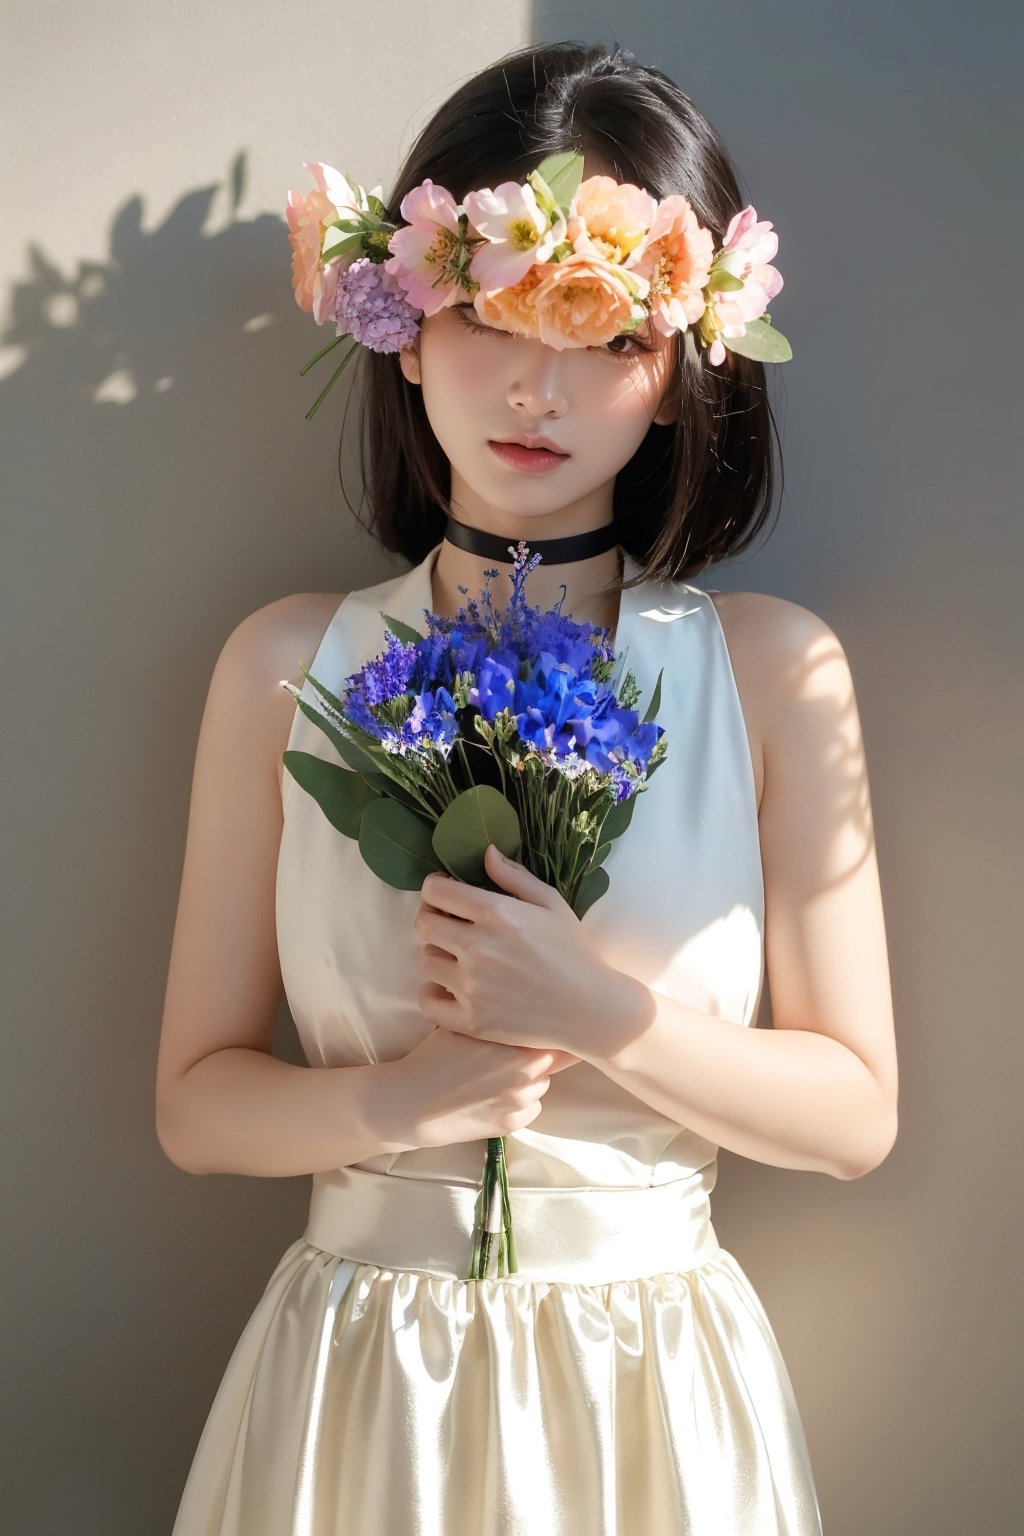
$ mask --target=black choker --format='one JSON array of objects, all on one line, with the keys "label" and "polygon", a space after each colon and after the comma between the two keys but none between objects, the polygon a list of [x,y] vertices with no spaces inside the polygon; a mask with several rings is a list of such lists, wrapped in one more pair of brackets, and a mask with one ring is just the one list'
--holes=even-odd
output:
[{"label": "black choker", "polygon": [[[552,539],[526,540],[529,554],[539,553],[546,564],[570,562],[595,556],[615,547],[619,544],[614,523],[608,523],[599,528],[575,535]],[[459,522],[448,514],[443,538],[463,550],[512,565],[515,556],[507,546],[517,547],[518,540],[504,537]]]}]

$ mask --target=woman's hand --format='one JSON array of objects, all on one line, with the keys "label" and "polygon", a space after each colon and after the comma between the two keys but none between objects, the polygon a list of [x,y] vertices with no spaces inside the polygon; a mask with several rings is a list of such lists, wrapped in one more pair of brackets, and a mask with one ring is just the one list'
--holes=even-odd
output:
[{"label": "woman's hand", "polygon": [[608,1004],[609,982],[620,975],[606,964],[565,898],[519,863],[504,859],[494,845],[488,845],[484,859],[487,875],[508,894],[482,889],[439,873],[428,874],[421,888],[422,902],[412,926],[424,942],[420,965],[427,978],[418,995],[422,1013],[438,1026],[476,1038],[510,1045],[560,1049],[582,1058],[581,1046],[594,1035],[594,1020]]},{"label": "woman's hand", "polygon": [[553,1074],[577,1063],[576,1056],[558,1051],[506,1046],[435,1026],[419,1045],[404,1056],[381,1064],[380,1082],[385,1086],[375,1107],[375,1123],[389,1142],[408,1148],[436,1147],[509,1134],[527,1126],[538,1117]]}]

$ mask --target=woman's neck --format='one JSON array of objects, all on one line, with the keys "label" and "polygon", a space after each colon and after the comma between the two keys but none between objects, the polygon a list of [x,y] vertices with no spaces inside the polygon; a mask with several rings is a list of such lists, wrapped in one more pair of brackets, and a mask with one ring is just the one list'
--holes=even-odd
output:
[{"label": "woman's neck", "polygon": [[[561,611],[579,621],[614,629],[618,617],[619,592],[603,593],[601,588],[622,579],[622,555],[617,544],[602,553],[576,560],[552,562],[542,559],[525,577],[524,592],[528,605],[546,610],[561,602]],[[499,575],[488,583],[495,612],[504,613],[511,599],[513,568],[511,554],[504,560],[486,557],[459,547],[445,538],[441,543],[432,571],[432,610],[440,616],[452,618],[483,590],[489,569],[497,569]]]}]

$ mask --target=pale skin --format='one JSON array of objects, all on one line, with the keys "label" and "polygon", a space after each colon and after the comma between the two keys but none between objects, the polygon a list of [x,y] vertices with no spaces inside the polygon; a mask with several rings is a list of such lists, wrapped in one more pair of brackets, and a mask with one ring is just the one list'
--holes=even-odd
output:
[{"label": "pale skin", "polygon": [[[849,664],[835,632],[813,612],[778,597],[745,592],[714,595],[735,672],[753,768],[765,891],[765,948],[773,1027],[747,1029],[669,998],[606,963],[561,897],[523,868],[487,855],[498,892],[479,890],[437,874],[426,877],[413,926],[422,943],[420,1009],[436,1029],[404,1058],[357,1067],[296,1067],[272,1056],[274,1024],[283,993],[273,915],[284,752],[296,705],[279,680],[302,681],[296,658],[310,661],[344,594],[296,594],[260,608],[230,634],[215,667],[198,742],[181,890],[172,948],[157,1071],[157,1128],[166,1155],[188,1171],[283,1176],[330,1170],[380,1153],[506,1134],[535,1120],[553,1074],[585,1060],[654,1108],[724,1148],[773,1165],[858,1178],[887,1157],[896,1136],[898,1076],[888,959],[864,745]],[[427,318],[416,344],[399,355],[404,375],[424,393],[428,419],[452,466],[452,514],[473,526],[528,539],[560,536],[609,523],[615,477],[654,421],[671,421],[673,338],[642,330],[648,350],[551,349],[532,337],[475,333],[452,308]],[[528,579],[528,600],[547,606],[561,596],[574,616],[614,627],[619,600],[599,592],[619,571],[613,550],[588,560],[537,569]],[[433,608],[450,616],[482,585],[485,561],[445,542],[433,573]],[[519,431],[546,434],[573,456],[548,476],[529,476],[502,465],[486,442]],[[491,592],[500,607],[508,564]],[[551,999],[568,995],[578,1006],[552,1009]]]}]

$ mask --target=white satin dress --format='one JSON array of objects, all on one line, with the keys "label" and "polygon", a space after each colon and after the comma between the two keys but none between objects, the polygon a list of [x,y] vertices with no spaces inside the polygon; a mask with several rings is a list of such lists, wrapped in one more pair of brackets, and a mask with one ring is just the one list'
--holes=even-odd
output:
[{"label": "white satin dress", "polygon": [[[475,1199],[484,1162],[484,1140],[382,1156],[314,1177],[307,1229],[283,1254],[231,1356],[195,1453],[171,1536],[817,1536],[822,1531],[811,1463],[790,1379],[763,1305],[736,1259],[719,1245],[709,1214],[719,1149],[583,1062],[554,1074],[539,1117],[506,1139],[518,1273],[467,1281]],[[670,750],[605,862],[611,887],[582,917],[607,960],[658,990],[746,1027],[755,1021],[763,979],[763,889],[754,780],[745,726],[723,630],[708,593],[681,581],[624,592],[614,644],[637,676],[643,714],[663,667],[661,711]],[[420,896],[384,885],[287,772],[277,889],[278,943],[287,998],[309,1064],[324,1067],[385,1061],[407,1054],[433,1027],[418,1009],[420,943],[411,926]],[[381,610],[422,629],[440,542],[411,570],[345,597],[307,669],[333,691],[385,642]],[[339,761],[327,738],[297,709],[288,746]],[[623,550],[627,579],[639,568]]]}]

